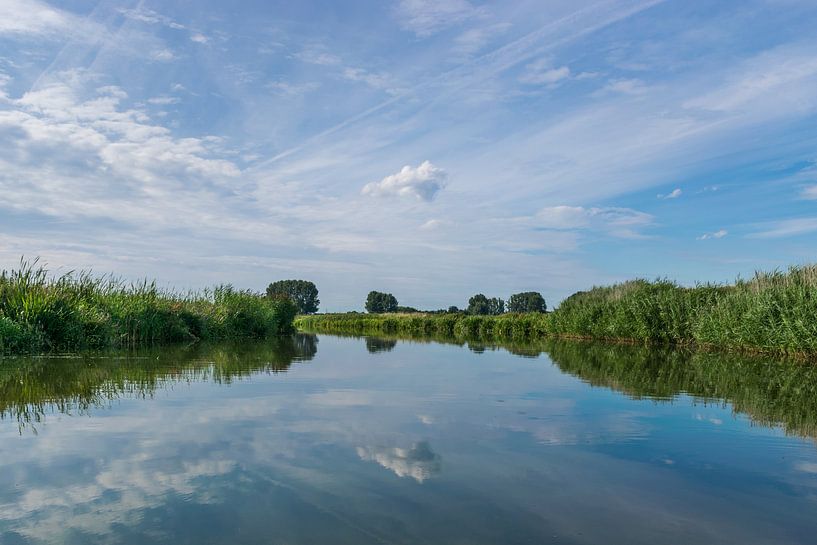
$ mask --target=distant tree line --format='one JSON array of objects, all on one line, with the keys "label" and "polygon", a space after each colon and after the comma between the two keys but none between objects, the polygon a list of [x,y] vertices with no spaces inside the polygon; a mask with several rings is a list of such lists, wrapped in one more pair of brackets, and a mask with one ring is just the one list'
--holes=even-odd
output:
[{"label": "distant tree line", "polygon": [[394,294],[372,291],[368,294],[365,304],[366,311],[370,313],[406,313],[423,312],[435,314],[456,313],[465,313],[473,315],[499,315],[508,312],[518,313],[537,312],[544,313],[547,309],[545,300],[539,292],[523,292],[514,294],[508,299],[507,306],[503,299],[495,297],[489,298],[483,294],[477,294],[470,298],[466,310],[461,310],[455,306],[433,311],[420,311],[415,308],[406,306],[400,306]]},{"label": "distant tree line", "polygon": [[[435,314],[463,313],[473,315],[499,315],[508,312],[515,313],[546,312],[547,308],[545,300],[539,292],[522,292],[511,295],[507,302],[497,297],[488,297],[481,293],[471,297],[466,308],[461,310],[456,306],[451,306],[445,309],[422,311],[410,306],[401,306],[393,294],[370,290],[365,301],[365,310],[369,313],[414,313],[421,312]],[[318,290],[312,281],[291,279],[272,282],[266,289],[266,296],[272,299],[285,298],[290,300],[297,306],[299,314],[312,314],[317,312],[319,307]]]}]

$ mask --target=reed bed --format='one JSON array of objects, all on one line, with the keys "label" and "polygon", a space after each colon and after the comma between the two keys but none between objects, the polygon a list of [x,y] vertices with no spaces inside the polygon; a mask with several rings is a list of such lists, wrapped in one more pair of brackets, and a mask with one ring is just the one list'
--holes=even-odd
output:
[{"label": "reed bed", "polygon": [[552,337],[569,337],[616,340],[657,344],[694,345],[754,351],[812,355],[817,354],[817,265],[791,267],[787,272],[756,273],[750,280],[739,279],[732,285],[701,284],[694,287],[684,287],[668,280],[636,280],[577,293],[564,300],[555,311],[548,313],[505,314],[497,316],[475,316],[462,313],[440,314],[328,314],[296,317],[296,326],[302,329],[320,332],[367,334],[395,333],[441,335],[488,340],[519,340]]},{"label": "reed bed", "polygon": [[294,304],[285,299],[268,299],[252,292],[223,285],[200,292],[182,294],[158,288],[155,282],[126,283],[112,277],[95,277],[86,272],[70,273],[55,277],[36,262],[22,261],[18,269],[0,273],[0,353],[22,353],[127,347],[197,340],[213,340],[248,337],[259,338],[290,331],[296,311]]}]

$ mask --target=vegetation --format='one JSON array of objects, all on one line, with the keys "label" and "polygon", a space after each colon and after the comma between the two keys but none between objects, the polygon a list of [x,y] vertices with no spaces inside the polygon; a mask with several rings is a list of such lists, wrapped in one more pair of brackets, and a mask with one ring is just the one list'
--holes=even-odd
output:
[{"label": "vegetation", "polygon": [[299,328],[320,332],[367,334],[397,333],[447,335],[493,340],[536,339],[546,337],[574,337],[619,340],[664,344],[691,345],[817,356],[817,266],[792,267],[788,272],[758,273],[750,280],[740,280],[729,286],[701,285],[687,289],[667,280],[650,281],[638,280],[577,293],[566,299],[555,311],[548,313],[519,313],[485,315],[487,297],[475,296],[467,314],[403,314],[377,315],[331,314],[298,318],[296,324]]},{"label": "vegetation", "polygon": [[0,353],[40,352],[125,347],[184,341],[225,339],[241,337],[261,338],[290,331],[297,308],[289,299],[268,299],[254,293],[224,285],[203,292],[181,295],[159,289],[154,282],[127,284],[112,278],[96,278],[87,273],[70,273],[54,278],[36,263],[21,262],[19,269],[0,273]]},{"label": "vegetation", "polygon": [[396,312],[398,309],[398,303],[396,298],[390,293],[385,293],[374,291],[372,291],[368,294],[365,306],[366,311],[370,313],[385,313]]},{"label": "vegetation", "polygon": [[[690,395],[702,403],[731,404],[735,412],[746,414],[757,424],[783,427],[787,433],[817,438],[817,367],[785,359],[771,360],[767,357],[707,352],[646,346],[569,341],[554,339],[496,344],[452,336],[400,335],[421,342],[432,340],[466,346],[475,353],[502,349],[524,357],[548,356],[561,370],[593,385],[620,391],[633,398],[666,402],[682,395]],[[39,423],[50,413],[82,414],[122,397],[147,397],[178,382],[197,380],[230,383],[256,373],[276,373],[286,371],[294,362],[311,360],[317,352],[318,339],[314,335],[298,334],[290,336],[277,336],[263,343],[224,343],[217,345],[201,344],[141,349],[124,354],[116,352],[109,357],[90,356],[74,358],[25,357],[6,360],[0,368],[0,418],[16,419],[22,429]],[[397,336],[364,338],[367,350],[372,354],[400,350]]]},{"label": "vegetation", "polygon": [[320,302],[318,298],[318,290],[314,283],[306,280],[283,280],[270,283],[265,292],[268,298],[274,299],[278,297],[287,297],[295,303],[300,314],[310,314],[318,311]]},{"label": "vegetation", "polygon": [[541,294],[537,292],[523,292],[514,294],[508,300],[507,308],[509,312],[517,313],[528,312],[546,312],[547,308],[545,300]]},{"label": "vegetation", "polygon": [[467,313],[474,315],[498,315],[504,313],[505,309],[505,305],[503,300],[499,298],[488,298],[482,294],[477,294],[470,298],[468,304]]},{"label": "vegetation", "polygon": [[205,343],[165,346],[158,348],[140,348],[133,351],[112,353],[109,357],[97,354],[77,357],[22,357],[5,359],[0,367],[0,418],[17,419],[21,429],[41,422],[49,412],[57,411],[69,414],[84,414],[94,407],[107,406],[111,400],[123,397],[139,398],[152,396],[157,390],[182,382],[209,380],[218,383],[230,383],[257,373],[274,373],[286,371],[294,362],[311,360],[317,352],[317,338],[313,335],[294,334],[278,336],[256,343],[229,341],[215,345]]}]

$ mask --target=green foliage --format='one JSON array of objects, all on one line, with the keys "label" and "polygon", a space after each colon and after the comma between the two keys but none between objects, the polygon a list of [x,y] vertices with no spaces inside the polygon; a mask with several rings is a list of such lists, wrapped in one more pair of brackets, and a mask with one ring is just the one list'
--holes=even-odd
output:
[{"label": "green foliage", "polygon": [[220,339],[238,337],[263,337],[291,330],[292,321],[297,310],[290,300],[270,300],[247,291],[238,291],[226,285],[200,294],[181,295],[160,290],[155,283],[146,281],[129,285],[112,278],[95,278],[86,273],[69,273],[57,278],[50,277],[45,269],[35,262],[22,262],[18,270],[0,272],[0,353],[59,351],[141,345],[203,339]]},{"label": "green foliage", "polygon": [[374,291],[370,291],[366,299],[365,308],[368,313],[383,313],[396,312],[398,309],[398,303],[396,298],[391,294]]},{"label": "green foliage", "polygon": [[296,317],[295,326],[301,330],[318,332],[367,335],[390,334],[400,334],[467,339],[491,340],[510,339],[524,339],[540,337],[547,333],[549,315],[536,313],[522,314],[504,314],[496,316],[446,313],[442,314],[369,314],[348,313],[344,314],[327,314]]},{"label": "green foliage", "polygon": [[152,396],[158,389],[195,380],[209,380],[219,383],[230,383],[260,372],[275,373],[287,370],[293,362],[311,360],[317,351],[317,338],[313,335],[296,334],[276,336],[262,342],[228,341],[214,345],[204,343],[164,346],[160,348],[138,348],[134,351],[116,351],[111,354],[99,353],[77,357],[52,357],[48,356],[5,358],[0,366],[0,418],[16,418],[21,428],[35,425],[55,409],[70,414],[81,414],[97,406],[107,406],[112,398]]},{"label": "green foliage", "polygon": [[[423,331],[434,334],[445,334],[489,340],[551,337],[574,337],[623,340],[654,343],[711,346],[765,352],[817,355],[817,266],[792,267],[788,272],[757,273],[751,280],[741,280],[730,286],[701,285],[689,288],[661,279],[655,281],[637,280],[576,293],[564,300],[554,312],[499,313],[501,299],[494,303],[482,294],[471,297],[467,314],[423,314],[385,318],[373,315],[363,322],[353,315],[325,315],[298,323],[316,331],[378,333]],[[515,300],[511,310],[518,308]]]},{"label": "green foliage", "polygon": [[478,315],[498,315],[504,313],[505,308],[503,299],[497,298],[488,298],[482,294],[477,294],[470,298],[467,310],[467,314]]},{"label": "green foliage", "polygon": [[522,292],[514,294],[509,298],[507,306],[508,312],[516,313],[533,312],[546,312],[547,308],[545,300],[539,292]]},{"label": "green foliage", "polygon": [[302,280],[282,280],[271,283],[267,288],[266,293],[267,297],[272,298],[279,296],[285,296],[294,301],[300,314],[309,314],[317,312],[319,307],[318,290],[313,282]]}]

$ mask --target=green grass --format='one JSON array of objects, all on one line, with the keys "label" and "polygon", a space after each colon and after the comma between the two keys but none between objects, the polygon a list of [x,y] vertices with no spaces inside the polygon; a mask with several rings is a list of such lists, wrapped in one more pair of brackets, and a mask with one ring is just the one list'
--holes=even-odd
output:
[{"label": "green grass", "polygon": [[692,345],[756,351],[812,355],[817,353],[817,266],[793,267],[786,272],[758,273],[751,279],[738,281],[728,286],[702,285],[694,287],[683,287],[666,280],[637,280],[577,293],[566,299],[555,311],[545,314],[506,314],[498,316],[472,316],[464,314],[395,314],[373,315],[352,313],[299,316],[295,321],[297,328],[319,332],[366,334],[394,333],[440,335],[487,340],[522,340],[549,337],[574,337],[594,339],[622,340],[658,344]]},{"label": "green grass", "polygon": [[19,269],[0,272],[0,353],[23,353],[128,347],[184,341],[241,338],[260,338],[291,331],[296,306],[287,300],[271,300],[246,290],[238,290],[227,284],[199,293],[180,294],[159,289],[153,281],[128,284],[110,277],[97,278],[87,273],[71,273],[55,278],[35,262],[31,263],[21,262]]}]

